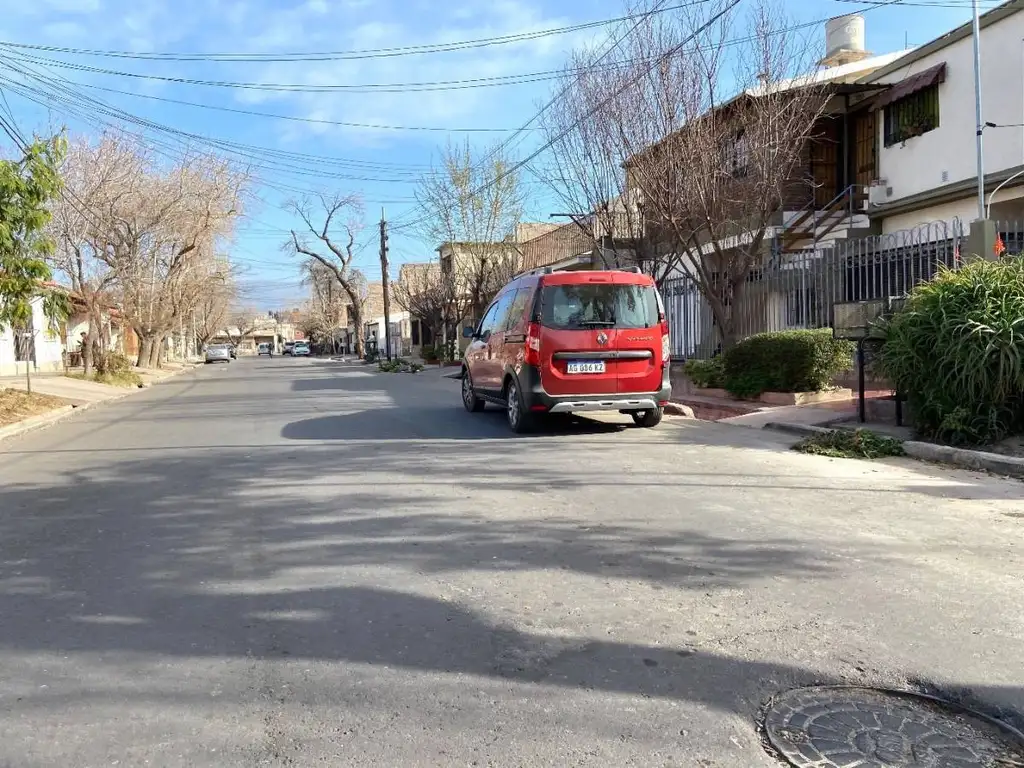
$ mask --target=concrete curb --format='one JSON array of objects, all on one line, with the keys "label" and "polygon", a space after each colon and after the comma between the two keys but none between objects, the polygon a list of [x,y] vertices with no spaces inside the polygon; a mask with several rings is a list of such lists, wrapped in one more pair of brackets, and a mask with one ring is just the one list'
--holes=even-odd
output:
[{"label": "concrete curb", "polygon": [[[1024,458],[1008,456],[917,441],[902,441],[905,454],[909,457],[921,460],[949,464],[973,470],[990,472],[997,474],[1024,478]],[[804,437],[817,434],[826,434],[837,430],[823,427],[784,422],[768,422],[763,428]]]},{"label": "concrete curb", "polygon": [[80,408],[70,405],[59,407],[49,412],[28,418],[0,428],[0,441],[51,425],[67,417]]},{"label": "concrete curb", "polygon": [[963,449],[915,441],[905,441],[902,446],[907,455],[918,459],[951,464],[974,470],[986,471],[998,474],[1024,478],[1024,458],[1008,456],[986,452]]}]

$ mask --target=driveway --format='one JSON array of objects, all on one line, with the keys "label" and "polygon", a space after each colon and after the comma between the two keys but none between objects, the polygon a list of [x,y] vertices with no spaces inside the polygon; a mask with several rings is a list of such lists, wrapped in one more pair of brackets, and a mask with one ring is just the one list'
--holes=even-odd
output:
[{"label": "driveway", "polygon": [[513,437],[498,410],[468,415],[459,404],[458,383],[437,374],[377,374],[359,365],[263,357],[202,369],[0,445],[0,765],[20,766],[476,766],[777,766],[761,747],[754,719],[767,696],[801,684],[832,682],[935,689],[1013,720],[1024,710],[1023,484],[909,462],[865,463],[794,454],[783,437],[741,427],[668,419],[654,431],[634,428],[625,416],[558,425],[531,437]]}]

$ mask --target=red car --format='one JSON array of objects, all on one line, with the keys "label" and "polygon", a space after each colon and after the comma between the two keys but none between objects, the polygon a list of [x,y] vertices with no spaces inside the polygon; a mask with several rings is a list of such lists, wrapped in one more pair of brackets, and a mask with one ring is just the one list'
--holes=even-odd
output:
[{"label": "red car", "polygon": [[601,411],[628,413],[639,426],[654,427],[661,421],[664,406],[670,400],[669,337],[664,307],[652,278],[635,271],[618,270],[559,272],[540,270],[519,276],[503,288],[488,307],[475,330],[465,332],[472,340],[465,353],[462,372],[462,399],[467,410],[478,413],[488,401],[505,408],[510,429],[518,433],[528,431],[544,414]]}]

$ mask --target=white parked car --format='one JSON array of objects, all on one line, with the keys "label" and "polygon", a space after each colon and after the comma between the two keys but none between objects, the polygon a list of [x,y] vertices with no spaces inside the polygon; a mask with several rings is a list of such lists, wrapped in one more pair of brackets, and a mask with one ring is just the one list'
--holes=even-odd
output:
[{"label": "white parked car", "polygon": [[293,343],[291,354],[296,357],[303,356],[310,356],[311,351],[308,343],[303,341],[297,341]]},{"label": "white parked car", "polygon": [[207,347],[205,355],[205,363],[222,362],[230,363],[232,358],[230,346],[222,343],[217,345],[211,345]]}]

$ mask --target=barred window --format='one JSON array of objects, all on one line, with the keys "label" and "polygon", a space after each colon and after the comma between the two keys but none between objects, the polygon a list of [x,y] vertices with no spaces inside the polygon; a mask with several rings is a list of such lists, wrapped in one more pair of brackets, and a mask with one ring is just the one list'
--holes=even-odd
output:
[{"label": "barred window", "polygon": [[888,147],[933,130],[939,126],[939,85],[935,84],[911,94],[884,107],[884,144]]}]

